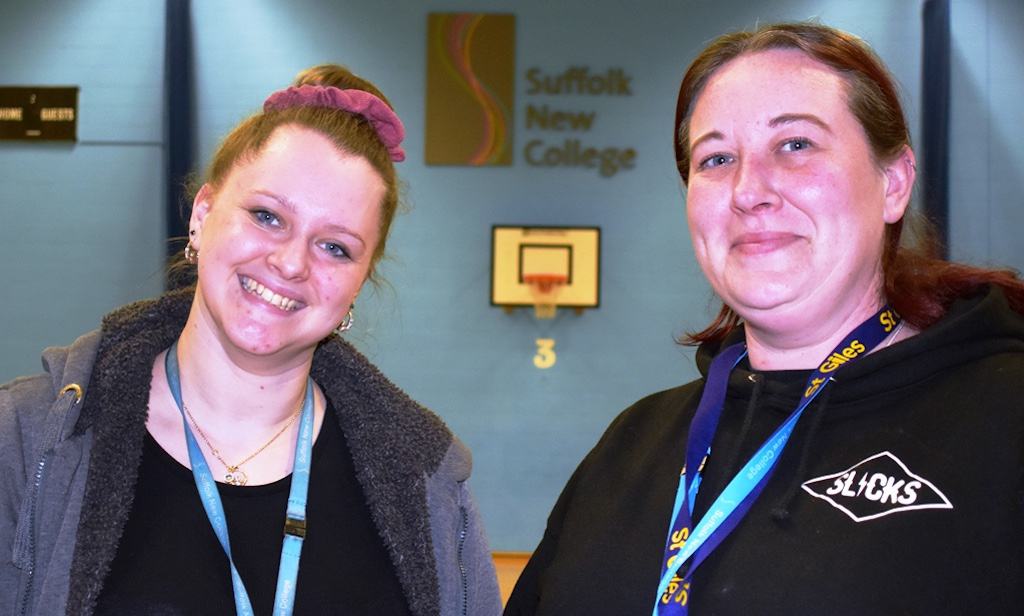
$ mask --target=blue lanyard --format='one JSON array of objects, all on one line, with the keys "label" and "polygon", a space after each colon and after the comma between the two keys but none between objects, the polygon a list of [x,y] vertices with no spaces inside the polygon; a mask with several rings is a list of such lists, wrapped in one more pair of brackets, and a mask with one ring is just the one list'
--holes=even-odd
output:
[{"label": "blue lanyard", "polygon": [[[662,574],[652,616],[685,616],[688,612],[690,580],[694,571],[740,522],[767,483],[786,444],[803,412],[831,381],[831,373],[868,353],[893,331],[901,318],[886,305],[849,334],[808,378],[802,398],[796,409],[753,455],[727,485],[694,528],[692,521],[694,504],[699,488],[703,466],[711,452],[710,447],[722,410],[731,371],[748,354],[742,342],[724,349],[711,364],[704,390],[689,431],[684,469],[681,473],[663,560]],[[678,573],[688,560],[684,576]]]},{"label": "blue lanyard", "polygon": [[[304,402],[299,421],[299,427],[284,529],[284,535],[273,612],[277,616],[289,616],[293,610],[301,550],[306,531],[305,515],[310,473],[314,422],[313,403],[313,382],[311,378],[307,382]],[[177,353],[177,341],[166,352],[165,369],[170,390],[182,416],[193,476],[205,510],[212,527],[229,560],[237,616],[253,616],[253,611],[247,591],[232,558],[226,517],[216,484],[205,458],[188,424],[183,409]]]}]

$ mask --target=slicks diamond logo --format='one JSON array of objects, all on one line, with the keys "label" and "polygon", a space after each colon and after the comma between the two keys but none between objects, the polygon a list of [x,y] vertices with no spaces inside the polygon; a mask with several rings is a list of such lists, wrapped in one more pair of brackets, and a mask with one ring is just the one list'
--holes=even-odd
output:
[{"label": "slicks diamond logo", "polygon": [[923,509],[953,509],[953,506],[945,495],[929,481],[911,472],[906,465],[890,452],[884,451],[868,458],[843,471],[809,480],[802,484],[802,488],[815,497],[825,500],[857,522],[863,522],[899,512]]}]

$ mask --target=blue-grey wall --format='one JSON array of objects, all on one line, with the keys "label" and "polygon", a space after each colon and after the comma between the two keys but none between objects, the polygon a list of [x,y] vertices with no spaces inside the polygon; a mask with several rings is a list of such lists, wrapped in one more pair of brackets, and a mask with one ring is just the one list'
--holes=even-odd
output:
[{"label": "blue-grey wall", "polygon": [[[541,535],[546,515],[570,473],[612,418],[633,400],[695,377],[691,351],[674,344],[673,336],[704,324],[712,298],[691,254],[671,145],[675,90],[686,64],[707,41],[720,32],[771,20],[815,17],[860,34],[876,47],[904,86],[913,125],[917,123],[921,36],[920,1],[780,0],[753,4],[744,0],[620,2],[479,0],[461,5],[435,1],[383,0],[374,3],[315,0],[193,1],[199,159],[205,163],[221,135],[303,67],[326,61],[341,61],[377,83],[395,104],[407,125],[409,159],[400,165],[410,211],[398,218],[382,272],[389,285],[361,299],[352,340],[404,389],[439,413],[475,452],[474,487],[496,550],[531,550]],[[81,84],[81,139],[131,141],[149,145],[47,147],[0,145],[0,203],[7,215],[0,234],[0,256],[10,299],[0,307],[5,342],[0,357],[0,381],[36,368],[38,347],[66,341],[92,326],[107,308],[158,290],[162,224],[161,160],[162,3],[106,0],[92,3],[47,2],[28,5],[0,25],[0,82]],[[517,19],[515,165],[503,168],[428,167],[423,163],[426,15],[431,11],[469,10],[515,13]],[[489,305],[490,226],[497,223],[535,225],[596,225],[602,228],[602,303],[600,309],[538,323],[526,310],[510,315]],[[596,145],[636,148],[637,168],[604,179],[591,171],[525,166],[521,150],[528,138],[565,138],[525,131],[523,111],[528,102],[597,112],[595,127],[579,137]],[[631,99],[526,96],[525,70],[532,66],[558,73],[572,65],[624,68],[634,79]],[[1023,265],[1024,257],[1001,225],[990,224],[990,235],[955,236],[958,252]],[[989,105],[1014,100],[985,81],[971,84],[985,119],[1002,113],[1000,140],[1020,165],[1024,129],[1005,125],[1013,107],[995,111]],[[987,54],[1016,54],[1016,62],[985,63],[972,53],[971,71],[1010,71],[1021,82],[1020,48],[1007,26],[1005,40]],[[556,339],[556,366],[540,371],[532,362],[537,337]],[[991,31],[994,12],[1014,13],[1016,0],[989,0],[982,22]],[[1010,215],[989,198],[986,213],[991,221]],[[20,33],[46,29],[53,45]],[[58,8],[71,13],[54,25],[46,16]],[[53,63],[32,63],[42,53],[60,54]],[[967,174],[990,191],[996,179]]]},{"label": "blue-grey wall", "polygon": [[1024,271],[1024,199],[1020,196],[1024,181],[1024,113],[1022,109],[1024,94],[1024,3],[1019,0],[951,0],[952,41],[951,45],[952,74],[950,172],[950,251],[953,258],[989,265],[1008,264]]},{"label": "blue-grey wall", "polygon": [[0,381],[40,370],[39,351],[45,346],[67,343],[96,325],[100,316],[118,305],[160,292],[163,284],[162,263],[164,231],[162,101],[164,8],[161,2],[128,2],[124,0],[45,0],[37,2],[6,2],[0,12],[0,85],[79,85],[78,144],[0,142],[0,278],[4,288],[0,310]]}]

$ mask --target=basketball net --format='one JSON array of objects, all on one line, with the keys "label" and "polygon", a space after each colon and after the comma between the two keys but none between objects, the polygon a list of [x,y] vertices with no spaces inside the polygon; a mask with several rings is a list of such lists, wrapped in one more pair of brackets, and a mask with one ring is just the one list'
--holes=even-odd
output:
[{"label": "basketball net", "polygon": [[545,320],[555,318],[557,311],[557,296],[563,285],[567,280],[567,276],[554,274],[532,274],[523,276],[523,282],[529,285],[534,302],[534,312],[535,318]]}]

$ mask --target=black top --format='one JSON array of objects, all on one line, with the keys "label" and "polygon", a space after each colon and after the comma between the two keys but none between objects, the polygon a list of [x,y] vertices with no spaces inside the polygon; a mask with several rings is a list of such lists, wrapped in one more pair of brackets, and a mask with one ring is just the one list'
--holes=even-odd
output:
[{"label": "black top", "polygon": [[[1019,614],[1024,603],[1024,370],[1024,317],[1009,310],[1001,294],[957,302],[946,318],[919,335],[867,356],[835,373],[836,381],[805,411],[764,490],[738,526],[696,571],[686,597],[692,616],[826,614],[833,616],[876,614]],[[651,614],[690,421],[703,391],[702,381],[647,397],[619,416],[572,476],[550,516],[545,534],[507,604],[506,616],[581,614],[597,615]],[[743,362],[730,375],[728,392],[696,504],[698,519],[750,455],[796,407],[807,371],[755,373]],[[702,372],[710,359],[697,353]]]},{"label": "black top", "polygon": [[[96,614],[206,615],[235,614],[229,563],[204,512],[191,471],[175,461],[147,432],[132,511],[99,599]],[[409,614],[407,605],[386,549],[370,517],[363,490],[357,481],[352,459],[333,409],[329,405],[314,447],[307,510],[307,533],[301,557],[294,614]],[[271,614],[275,592],[287,499],[291,480],[291,475],[271,484],[245,487],[217,483],[228,521],[232,553],[256,614]]]}]

